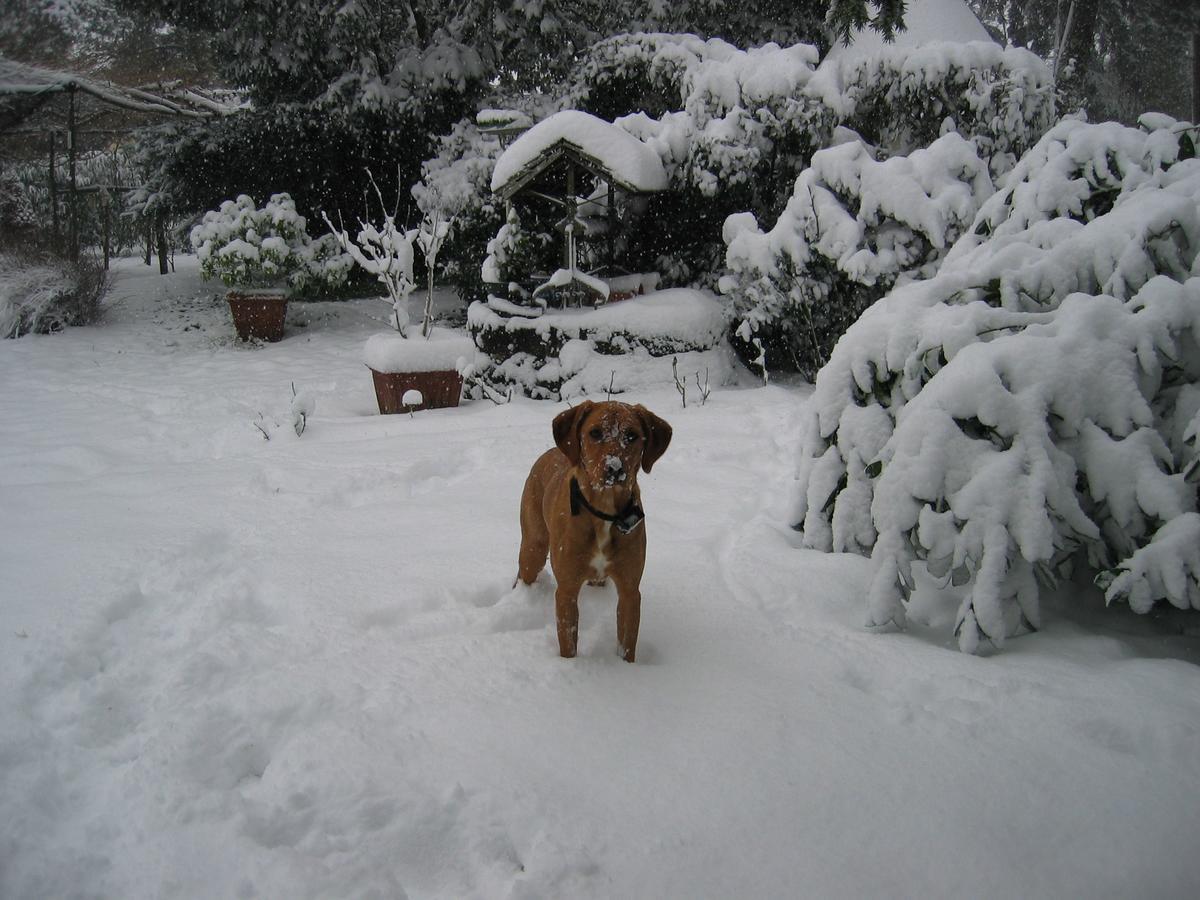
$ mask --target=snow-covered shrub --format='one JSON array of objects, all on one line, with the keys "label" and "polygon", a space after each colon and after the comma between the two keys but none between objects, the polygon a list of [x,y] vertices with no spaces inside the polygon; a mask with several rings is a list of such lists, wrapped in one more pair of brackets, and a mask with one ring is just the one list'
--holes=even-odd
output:
[{"label": "snow-covered shrub", "polygon": [[32,233],[38,224],[30,192],[15,173],[5,170],[0,173],[0,243],[8,245],[17,243]]},{"label": "snow-covered shrub", "polygon": [[654,118],[683,108],[688,91],[685,83],[688,70],[697,65],[706,48],[706,42],[692,35],[634,33],[617,35],[596,43],[584,55],[572,72],[570,95],[572,105],[608,121],[635,112],[642,112]]},{"label": "snow-covered shrub", "polygon": [[31,333],[49,333],[61,331],[64,327],[90,324],[99,318],[101,311],[100,301],[107,285],[106,273],[98,261],[87,257],[74,264],[49,254],[30,254],[26,248],[19,253],[0,253],[0,337],[14,338]]},{"label": "snow-covered shrub", "polygon": [[731,299],[727,311],[739,337],[748,344],[756,335],[766,349],[767,368],[797,370],[811,379],[826,360],[838,338],[859,315],[900,280],[932,277],[951,243],[967,230],[993,188],[986,166],[970,143],[953,131],[909,155],[884,159],[857,138],[813,154],[812,163],[797,179],[788,204],[772,229],[764,233],[750,212],[729,217],[724,228],[728,274],[721,279],[721,290]]},{"label": "snow-covered shrub", "polygon": [[527,279],[530,273],[551,271],[555,267],[560,251],[559,246],[560,240],[550,232],[524,226],[515,206],[509,209],[504,223],[494,237],[487,244],[481,275],[484,284],[501,285],[517,285],[509,288],[509,293],[521,293],[520,281]]},{"label": "snow-covered shrub", "polygon": [[975,142],[979,155],[990,162],[993,176],[1005,173],[1045,132],[1055,119],[1053,79],[1045,63],[1027,50],[982,42],[932,42],[917,48],[888,48],[841,71],[839,86],[815,85],[839,111],[841,123],[855,129],[867,140],[894,153],[905,154],[952,130]]},{"label": "snow-covered shrub", "polygon": [[816,48],[803,43],[784,48],[773,43],[743,51],[719,39],[702,40],[691,35],[633,34],[616,36],[594,46],[578,65],[569,100],[576,107],[610,119],[657,151],[670,178],[669,191],[650,197],[628,241],[630,270],[660,271],[666,284],[714,283],[724,252],[720,228],[728,214],[749,209],[773,220],[786,200],[786,190],[830,132],[834,113],[821,99],[805,90],[817,60]]},{"label": "snow-covered shrub", "polygon": [[313,240],[306,231],[306,220],[296,212],[295,204],[287,193],[274,194],[261,209],[248,194],[223,202],[218,209],[207,212],[190,233],[191,244],[199,259],[202,276],[207,279],[217,278],[227,285],[258,286],[285,284],[297,292],[318,285],[336,286],[344,280],[351,263],[348,257],[338,252],[336,239],[329,235]]},{"label": "snow-covered shrub", "polygon": [[956,243],[935,278],[898,287],[849,329],[818,376],[804,431],[796,518],[808,547],[870,554],[874,572],[867,602],[867,624],[904,626],[915,562],[964,590],[956,628],[961,649],[975,652],[982,638],[994,644],[1039,624],[1038,589],[1080,564],[1097,573],[1108,598],[1144,612],[1157,600],[1200,609],[1200,516],[1197,512],[1197,432],[1200,428],[1200,165],[1184,125],[1158,117],[1143,119],[1143,129],[1065,121],[1048,132],[980,211],[973,229]]},{"label": "snow-covered shrub", "polygon": [[[349,231],[335,226],[326,215],[325,220],[336,243],[349,258],[383,285],[387,292],[386,299],[392,309],[392,323],[400,336],[407,337],[408,318],[407,299],[416,286],[414,275],[414,242],[418,234],[418,229],[404,229],[397,224],[395,211],[389,213],[377,184],[372,180],[383,218],[379,226],[360,218],[358,234],[352,238]],[[427,303],[422,322],[422,336],[428,338],[432,329],[432,311]]]},{"label": "snow-covered shrub", "polygon": [[438,259],[442,277],[454,285],[463,300],[484,299],[485,293],[480,278],[480,261],[486,255],[488,243],[504,223],[504,212],[490,191],[491,174],[501,149],[498,138],[481,133],[473,121],[467,119],[456,124],[449,134],[439,138],[437,155],[422,164],[422,179],[411,189],[418,207],[427,217],[437,210],[453,210],[453,217]]}]

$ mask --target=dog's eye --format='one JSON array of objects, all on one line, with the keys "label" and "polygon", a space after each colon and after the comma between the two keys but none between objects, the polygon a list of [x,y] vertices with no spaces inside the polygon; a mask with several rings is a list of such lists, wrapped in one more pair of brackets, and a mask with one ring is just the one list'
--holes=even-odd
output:
[{"label": "dog's eye", "polygon": [[640,437],[638,433],[632,430],[628,430],[623,434],[624,442],[626,445],[634,443]]},{"label": "dog's eye", "polygon": [[601,429],[597,427],[590,430],[589,432],[589,436],[592,440],[597,442],[601,441],[603,437],[603,433]]}]

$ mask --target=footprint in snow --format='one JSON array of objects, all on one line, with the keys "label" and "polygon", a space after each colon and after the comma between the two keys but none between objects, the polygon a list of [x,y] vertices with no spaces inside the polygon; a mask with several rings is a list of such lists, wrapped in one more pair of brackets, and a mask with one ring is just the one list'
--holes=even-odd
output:
[{"label": "footprint in snow", "polygon": [[479,629],[487,633],[497,633],[526,630],[534,630],[544,627],[548,621],[548,610],[552,605],[552,592],[546,583],[539,581],[531,585],[519,584],[501,596],[495,604],[486,610]]}]

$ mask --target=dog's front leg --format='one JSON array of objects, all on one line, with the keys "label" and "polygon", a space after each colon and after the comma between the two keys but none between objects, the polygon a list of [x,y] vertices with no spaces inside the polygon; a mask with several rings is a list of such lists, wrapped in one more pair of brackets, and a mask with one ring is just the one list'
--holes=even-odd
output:
[{"label": "dog's front leg", "polygon": [[576,656],[578,632],[578,595],[583,582],[560,582],[556,590],[555,601],[558,638],[561,658],[572,658]]},{"label": "dog's front leg", "polygon": [[634,580],[614,578],[618,593],[617,614],[617,632],[623,660],[631,663],[635,662],[636,648],[640,623],[640,610],[641,596],[639,583]]}]

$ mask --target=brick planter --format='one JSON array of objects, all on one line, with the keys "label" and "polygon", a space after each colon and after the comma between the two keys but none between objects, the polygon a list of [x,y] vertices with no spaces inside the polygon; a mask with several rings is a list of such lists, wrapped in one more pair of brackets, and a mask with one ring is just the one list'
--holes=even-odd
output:
[{"label": "brick planter", "polygon": [[[464,380],[456,370],[443,371],[384,373],[371,368],[380,414],[400,413],[435,408],[455,407],[459,405]],[[410,407],[402,403],[403,395],[410,390],[418,390],[424,399],[422,404]]]},{"label": "brick planter", "polygon": [[227,292],[226,297],[229,304],[238,338],[243,341],[256,340],[268,342],[279,342],[283,336],[288,298],[287,293],[276,289],[237,288]]}]

